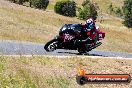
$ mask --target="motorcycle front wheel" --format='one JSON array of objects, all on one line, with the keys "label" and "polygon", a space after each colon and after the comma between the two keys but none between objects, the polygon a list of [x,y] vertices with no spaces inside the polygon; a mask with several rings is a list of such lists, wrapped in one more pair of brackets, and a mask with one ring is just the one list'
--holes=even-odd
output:
[{"label": "motorcycle front wheel", "polygon": [[47,52],[51,52],[57,49],[58,40],[57,39],[53,39],[50,41],[46,44],[45,44],[44,48]]}]

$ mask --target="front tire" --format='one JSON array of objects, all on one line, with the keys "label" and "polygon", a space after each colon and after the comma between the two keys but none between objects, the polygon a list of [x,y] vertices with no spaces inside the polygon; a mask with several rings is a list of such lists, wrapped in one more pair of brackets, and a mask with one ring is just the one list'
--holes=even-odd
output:
[{"label": "front tire", "polygon": [[47,52],[51,52],[57,49],[58,40],[56,39],[54,39],[50,41],[46,44],[45,44],[44,48]]}]

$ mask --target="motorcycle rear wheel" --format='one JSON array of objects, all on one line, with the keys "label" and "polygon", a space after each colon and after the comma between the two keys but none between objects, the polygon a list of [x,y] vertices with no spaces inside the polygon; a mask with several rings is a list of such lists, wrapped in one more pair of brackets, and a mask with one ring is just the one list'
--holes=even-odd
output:
[{"label": "motorcycle rear wheel", "polygon": [[86,50],[82,48],[78,48],[79,55],[80,54],[84,54],[88,52]]}]

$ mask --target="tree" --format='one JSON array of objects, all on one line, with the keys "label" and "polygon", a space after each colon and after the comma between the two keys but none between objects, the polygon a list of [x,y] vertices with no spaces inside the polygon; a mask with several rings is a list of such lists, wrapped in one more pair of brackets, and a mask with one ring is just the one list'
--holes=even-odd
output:
[{"label": "tree", "polygon": [[14,3],[16,3],[16,0],[8,0]]},{"label": "tree", "polygon": [[123,24],[127,27],[130,28],[132,28],[132,0],[126,0],[124,1],[123,10],[124,16],[124,20]]},{"label": "tree", "polygon": [[23,5],[23,0],[20,0],[18,1],[19,5]]},{"label": "tree", "polygon": [[119,17],[123,16],[122,10],[118,7],[116,7],[114,11],[115,14]]},{"label": "tree", "polygon": [[30,0],[29,1],[29,5],[31,8],[32,4],[32,1]]},{"label": "tree", "polygon": [[32,2],[32,5],[36,8],[40,9],[44,9],[44,11],[47,7],[49,3],[49,0],[31,0],[30,5]]},{"label": "tree", "polygon": [[59,14],[66,16],[72,17],[76,16],[76,5],[74,1],[72,0],[73,1],[69,0],[63,0],[56,2],[56,3],[54,7],[54,11]]},{"label": "tree", "polygon": [[89,18],[94,18],[92,19],[96,20],[98,14],[97,13],[97,9],[94,4],[89,1],[91,0],[86,0],[82,3],[82,7],[78,9],[79,14],[78,15],[79,18],[85,20]]},{"label": "tree", "polygon": [[23,5],[24,2],[29,2],[29,0],[8,0],[14,3],[16,3],[20,5]]}]

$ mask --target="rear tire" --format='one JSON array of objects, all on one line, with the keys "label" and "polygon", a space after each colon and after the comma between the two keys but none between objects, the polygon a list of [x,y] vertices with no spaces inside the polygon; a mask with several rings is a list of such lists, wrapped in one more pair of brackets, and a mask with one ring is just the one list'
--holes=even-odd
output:
[{"label": "rear tire", "polygon": [[78,48],[79,55],[83,55],[83,54],[87,53],[85,49],[81,48]]},{"label": "rear tire", "polygon": [[82,55],[88,52],[86,52],[85,44],[83,42],[76,40],[76,43],[75,43],[77,47],[77,51],[79,52],[79,55]]},{"label": "rear tire", "polygon": [[56,39],[54,39],[50,41],[46,44],[45,44],[44,48],[47,52],[51,52],[57,49],[58,40]]}]

